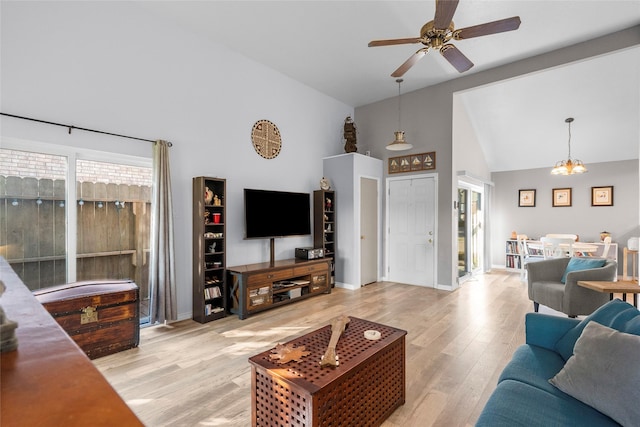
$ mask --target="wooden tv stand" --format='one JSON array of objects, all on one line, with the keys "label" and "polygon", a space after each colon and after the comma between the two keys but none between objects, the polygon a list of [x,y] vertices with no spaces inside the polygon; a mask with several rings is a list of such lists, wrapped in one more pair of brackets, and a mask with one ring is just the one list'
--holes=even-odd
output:
[{"label": "wooden tv stand", "polygon": [[229,274],[228,282],[232,285],[232,303],[231,312],[237,314],[241,320],[252,314],[323,293],[331,293],[330,278],[330,258],[322,258],[321,259],[309,260],[291,259],[279,261],[244,265],[226,268]]}]

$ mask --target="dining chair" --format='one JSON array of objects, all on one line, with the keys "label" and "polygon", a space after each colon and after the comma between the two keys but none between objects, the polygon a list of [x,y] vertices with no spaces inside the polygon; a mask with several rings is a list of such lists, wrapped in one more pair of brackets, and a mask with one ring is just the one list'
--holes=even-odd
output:
[{"label": "dining chair", "polygon": [[602,252],[599,254],[597,254],[600,244],[596,243],[591,244],[587,243],[582,245],[589,247],[590,246],[594,249],[586,250],[582,249],[579,244],[575,244],[573,248],[574,250],[574,256],[581,257],[607,259],[610,250],[611,244],[611,237],[607,236],[602,242]]},{"label": "dining chair", "polygon": [[603,242],[604,244],[603,253],[599,256],[602,258],[607,258],[609,250],[610,250],[611,242],[611,236],[606,236]]},{"label": "dining chair", "polygon": [[570,237],[559,238],[559,237],[546,237],[539,238],[542,244],[543,251],[543,255],[544,259],[560,258],[573,256],[573,243],[576,241]]},{"label": "dining chair", "polygon": [[519,234],[521,235],[517,235],[517,239],[518,251],[521,256],[520,269],[520,277],[521,281],[525,281],[527,272],[526,265],[531,262],[535,262],[545,259],[539,255],[532,255],[527,244],[528,236],[524,234]]}]

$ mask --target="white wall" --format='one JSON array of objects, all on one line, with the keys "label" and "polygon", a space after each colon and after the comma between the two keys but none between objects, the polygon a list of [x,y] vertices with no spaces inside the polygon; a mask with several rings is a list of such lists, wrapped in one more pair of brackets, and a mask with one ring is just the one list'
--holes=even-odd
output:
[{"label": "white wall", "polygon": [[[191,317],[191,179],[201,175],[227,178],[227,264],[232,265],[267,261],[269,254],[268,240],[243,240],[243,206],[242,189],[246,187],[307,192],[317,189],[322,175],[322,158],[343,152],[342,129],[344,118],[353,114],[353,108],[326,96],[285,76],[147,13],[134,4],[122,2],[1,2],[1,112],[152,139],[172,140],[171,159],[177,257],[178,309],[180,318]],[[75,131],[69,136],[66,129],[3,117],[0,122],[2,136],[149,157],[151,153],[151,144]],[[266,160],[256,154],[250,142],[251,125],[262,118],[277,123],[282,135],[283,149],[276,159]],[[294,247],[313,245],[310,237],[276,239],[276,259],[292,258]]]},{"label": "white wall", "polygon": [[490,181],[491,173],[485,159],[486,157],[479,142],[478,138],[469,115],[469,110],[464,104],[463,98],[457,94],[453,94],[453,130],[452,137],[455,142],[452,147],[453,151],[453,161],[454,165],[453,170],[457,172],[463,171],[468,175],[479,178],[484,181]]}]

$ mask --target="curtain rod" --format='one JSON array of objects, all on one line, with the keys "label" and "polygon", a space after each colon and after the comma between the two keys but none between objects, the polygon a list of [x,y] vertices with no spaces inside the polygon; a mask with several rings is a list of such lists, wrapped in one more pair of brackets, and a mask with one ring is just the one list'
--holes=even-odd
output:
[{"label": "curtain rod", "polygon": [[[155,143],[157,141],[153,140],[145,139],[136,137],[119,134],[97,130],[70,125],[66,125],[61,123],[54,122],[37,119],[21,116],[5,113],[0,112],[0,115],[15,118],[36,122],[68,128],[68,132],[70,135],[73,129],[113,136],[130,139],[149,142]],[[172,147],[172,142],[167,142],[168,147]]]}]

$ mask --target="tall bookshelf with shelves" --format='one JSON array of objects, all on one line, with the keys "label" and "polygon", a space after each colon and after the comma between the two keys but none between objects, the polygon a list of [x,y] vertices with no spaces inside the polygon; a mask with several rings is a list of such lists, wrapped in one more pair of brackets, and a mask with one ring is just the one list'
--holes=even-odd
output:
[{"label": "tall bookshelf with shelves", "polygon": [[332,287],[335,285],[335,265],[337,244],[336,201],[335,192],[332,190],[316,190],[314,193],[314,248],[323,248],[325,258],[330,258],[330,283]]},{"label": "tall bookshelf with shelves", "polygon": [[193,320],[204,323],[224,317],[227,311],[226,270],[226,213],[225,208],[226,180],[221,178],[201,177],[193,177]]}]

